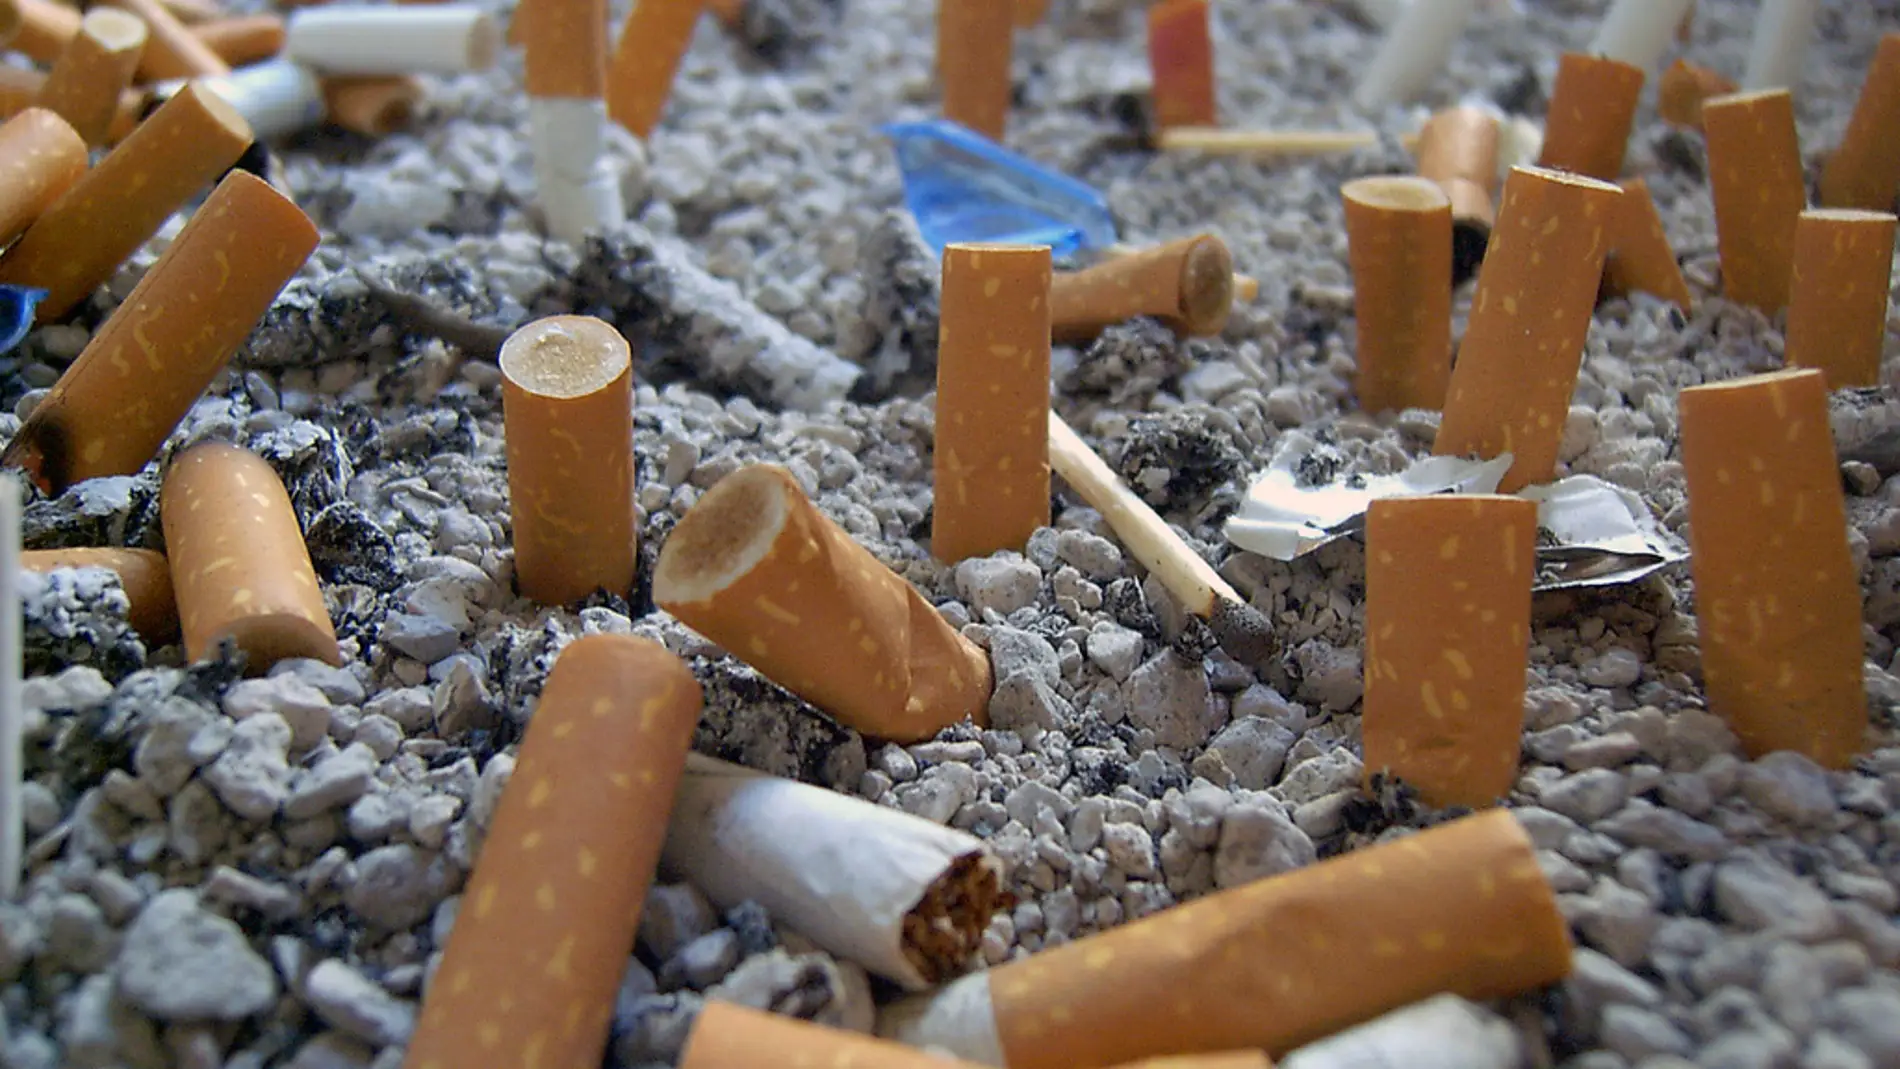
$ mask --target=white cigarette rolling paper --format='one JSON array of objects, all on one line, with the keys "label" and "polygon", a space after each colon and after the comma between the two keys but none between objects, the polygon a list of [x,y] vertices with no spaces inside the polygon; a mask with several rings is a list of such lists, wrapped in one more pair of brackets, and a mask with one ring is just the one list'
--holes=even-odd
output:
[{"label": "white cigarette rolling paper", "polygon": [[[266,141],[293,134],[319,126],[326,119],[326,107],[318,77],[310,69],[289,60],[277,59],[235,70],[229,74],[195,79],[232,106],[249,124],[256,139]],[[188,83],[186,79],[163,82],[157,89],[161,96],[168,97]]]},{"label": "white cigarette rolling paper", "polygon": [[577,246],[590,234],[615,229],[627,219],[617,173],[605,148],[608,120],[604,102],[596,98],[531,98],[530,103],[531,142],[537,187],[550,236]]},{"label": "white cigarette rolling paper", "polygon": [[1414,0],[1392,24],[1354,94],[1354,101],[1361,109],[1372,110],[1409,100],[1442,70],[1451,51],[1477,7],[1478,0]]},{"label": "white cigarette rolling paper", "polygon": [[1523,1055],[1522,1045],[1512,1025],[1482,1007],[1454,995],[1441,995],[1399,1010],[1294,1051],[1279,1062],[1279,1069],[1515,1069]]},{"label": "white cigarette rolling paper", "polygon": [[1758,13],[1741,88],[1751,91],[1779,88],[1796,88],[1800,83],[1813,33],[1813,23],[1819,0],[1763,0]]},{"label": "white cigarette rolling paper", "polygon": [[501,44],[500,32],[491,16],[477,6],[459,4],[414,4],[391,6],[328,6],[300,8],[288,18],[283,54],[327,74],[366,76],[467,72],[486,69],[494,64]]},{"label": "white cigarette rolling paper", "polygon": [[1615,0],[1602,22],[1588,52],[1626,63],[1653,74],[1693,0]]}]

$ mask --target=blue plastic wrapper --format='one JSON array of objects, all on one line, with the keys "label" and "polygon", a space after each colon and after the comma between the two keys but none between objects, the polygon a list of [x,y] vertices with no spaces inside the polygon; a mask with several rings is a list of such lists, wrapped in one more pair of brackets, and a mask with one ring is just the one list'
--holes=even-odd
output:
[{"label": "blue plastic wrapper", "polygon": [[22,342],[32,327],[37,306],[48,294],[47,289],[0,283],[0,353],[10,352]]},{"label": "blue plastic wrapper", "polygon": [[1113,218],[1103,197],[1091,187],[1008,150],[969,129],[946,120],[888,124],[879,129],[893,140],[904,185],[906,201],[924,239],[939,254],[951,243],[989,243],[1051,246],[1053,256],[1059,259],[1084,250],[1106,248],[1118,241]]}]

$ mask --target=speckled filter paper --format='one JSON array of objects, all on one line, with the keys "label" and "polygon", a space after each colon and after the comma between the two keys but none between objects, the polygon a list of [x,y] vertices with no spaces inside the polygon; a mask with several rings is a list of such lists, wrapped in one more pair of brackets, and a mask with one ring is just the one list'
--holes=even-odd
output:
[{"label": "speckled filter paper", "polygon": [[1797,223],[1791,279],[1791,295],[1784,332],[1785,361],[1789,365],[1822,369],[1831,389],[1878,386],[1885,339],[1897,218],[1892,213],[1850,209],[1816,209],[1803,212]]},{"label": "speckled filter paper", "polygon": [[610,117],[641,139],[648,138],[660,122],[677,73],[706,0],[637,0],[621,31],[609,65],[606,95]]},{"label": "speckled filter paper", "polygon": [[1724,95],[1706,100],[1701,113],[1707,146],[1710,196],[1714,206],[1724,296],[1772,315],[1787,305],[1790,291],[1794,238],[1798,217],[1806,206],[1807,192],[1791,94],[1784,89]]},{"label": "speckled filter paper", "polygon": [[1605,288],[1619,295],[1641,291],[1674,303],[1685,312],[1691,309],[1692,297],[1645,180],[1639,177],[1619,182],[1624,194],[1617,208],[1612,251],[1605,265]]},{"label": "speckled filter paper", "polygon": [[1011,74],[1014,33],[1014,0],[940,0],[937,6],[937,77],[942,91],[942,116],[999,143],[1004,139],[1012,92]]},{"label": "speckled filter paper", "polygon": [[1398,176],[1356,179],[1342,186],[1354,294],[1356,390],[1360,407],[1368,412],[1442,407],[1451,370],[1452,204],[1440,186],[1425,178]]}]

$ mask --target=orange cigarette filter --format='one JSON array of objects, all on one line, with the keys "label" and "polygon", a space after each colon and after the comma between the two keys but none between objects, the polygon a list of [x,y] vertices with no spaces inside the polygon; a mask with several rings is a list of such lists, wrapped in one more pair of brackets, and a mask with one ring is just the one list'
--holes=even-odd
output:
[{"label": "orange cigarette filter", "polygon": [[1224,241],[1209,233],[1115,257],[1081,271],[1054,274],[1050,281],[1049,302],[1053,338],[1061,342],[1090,341],[1110,325],[1145,315],[1157,318],[1181,336],[1218,336],[1229,318],[1234,301],[1233,257]]},{"label": "orange cigarette filter", "polygon": [[524,51],[524,81],[528,96],[538,98],[599,99],[606,90],[608,41],[606,0],[528,0],[519,7],[511,26],[518,27]]},{"label": "orange cigarette filter", "polygon": [[409,125],[425,92],[422,82],[411,76],[387,77],[332,77],[319,80],[325,103],[327,121],[338,127],[371,137],[385,136]]},{"label": "orange cigarette filter", "polygon": [[950,244],[943,254],[934,459],[932,554],[949,563],[1006,549],[1023,550],[1031,533],[1050,522],[1048,439],[1051,329],[1051,250],[1046,246]]},{"label": "orange cigarette filter", "polygon": [[[985,726],[992,678],[987,656],[949,624],[920,593],[816,509],[787,470],[773,465],[751,465],[726,476],[704,495],[670,533],[654,570],[653,597],[662,608],[779,684],[846,725],[874,737],[909,743],[931,738],[942,728],[967,718]],[[841,657],[852,662],[852,671],[840,671]]]},{"label": "orange cigarette filter", "polygon": [[20,560],[21,567],[27,571],[46,572],[66,568],[98,567],[116,573],[129,602],[128,621],[148,644],[155,645],[169,641],[179,633],[179,621],[168,562],[164,554],[148,549],[111,547],[89,547],[23,551]]},{"label": "orange cigarette filter", "polygon": [[1616,213],[1615,235],[1605,269],[1605,291],[1610,295],[1620,296],[1636,292],[1646,292],[1673,303],[1686,312],[1692,307],[1692,297],[1645,180],[1637,176],[1618,183],[1624,192]]},{"label": "orange cigarette filter", "polygon": [[1018,29],[1027,29],[1041,23],[1046,16],[1050,0],[1014,0],[1013,8],[1015,24]]},{"label": "orange cigarette filter", "polygon": [[638,0],[623,27],[609,64],[606,95],[608,116],[644,141],[660,123],[676,75],[690,44],[694,29],[705,6],[705,0]]},{"label": "orange cigarette filter", "polygon": [[84,15],[79,32],[74,35],[42,85],[36,105],[60,114],[89,145],[105,144],[115,120],[121,96],[131,84],[147,40],[147,26],[134,15],[112,8],[97,8]]},{"label": "orange cigarette filter", "polygon": [[1709,166],[1709,181],[1716,219],[1718,248],[1725,295],[1737,303],[1749,305],[1771,315],[1787,305],[1790,292],[1794,238],[1798,217],[1806,207],[1806,188],[1790,93],[1786,88],[1724,95],[1706,101],[1702,111]]},{"label": "orange cigarette filter", "polygon": [[560,653],[520,745],[515,768],[498,804],[402,1063],[405,1069],[467,1069],[475,1066],[598,1069],[608,1040],[614,1010],[702,704],[702,692],[686,665],[655,642],[625,635],[593,634],[577,639]]},{"label": "orange cigarette filter", "polygon": [[20,27],[9,47],[43,66],[50,66],[56,63],[68,43],[79,31],[82,15],[77,8],[51,0],[16,0],[20,16]]},{"label": "orange cigarette filter", "polygon": [[1183,126],[1213,127],[1217,125],[1216,92],[1207,0],[1162,0],[1147,9],[1147,24],[1155,125],[1162,129]]},{"label": "orange cigarette filter", "polygon": [[1892,213],[1844,209],[1814,209],[1802,213],[1797,223],[1791,296],[1785,332],[1785,358],[1788,365],[1820,369],[1831,389],[1879,384],[1897,220]]},{"label": "orange cigarette filter", "polygon": [[1606,182],[1565,172],[1519,166],[1506,179],[1497,225],[1479,276],[1469,324],[1451,374],[1444,413],[1434,450],[1437,454],[1494,457],[1510,451],[1515,459],[1498,487],[1505,494],[1553,477],[1561,434],[1593,312],[1622,190]]},{"label": "orange cigarette filter", "polygon": [[220,643],[229,638],[246,656],[246,671],[257,676],[285,658],[311,658],[339,666],[344,660],[292,504],[278,475],[264,459],[227,442],[204,442],[177,454],[167,470],[160,496],[160,511],[187,657],[196,662],[216,657]]},{"label": "orange cigarette filter", "polygon": [[884,1069],[978,1069],[977,1063],[945,1058],[889,1041],[718,1000],[708,1000],[697,1017],[681,1057],[680,1069],[756,1069],[767,1066],[827,1066],[845,1069],[856,1066]]},{"label": "orange cigarette filter", "polygon": [[1453,204],[1437,183],[1422,177],[1392,176],[1355,179],[1342,187],[1357,324],[1356,389],[1361,407],[1370,412],[1415,408],[1442,409],[1450,376]]},{"label": "orange cigarette filter", "polygon": [[1498,166],[1500,124],[1496,115],[1486,109],[1468,105],[1461,105],[1441,110],[1430,117],[1420,131],[1415,152],[1417,174],[1438,183],[1451,201],[1454,220],[1461,224],[1480,226],[1486,237],[1496,216],[1491,198]]},{"label": "orange cigarette filter", "polygon": [[1845,769],[1860,749],[1867,724],[1863,663],[1861,589],[1848,545],[1839,467],[1830,431],[1826,381],[1818,369],[1793,369],[1685,389],[1679,395],[1681,450],[1688,492],[1692,574],[1695,581],[1702,661],[1710,709],[1727,720],[1751,757],[1782,749],[1803,753],[1825,767]]},{"label": "orange cigarette filter", "polygon": [[635,569],[632,354],[630,345],[612,326],[594,317],[567,315],[534,320],[510,336],[500,350],[505,435],[517,581],[522,594],[542,604],[566,604],[602,589],[623,597],[631,591]]},{"label": "orange cigarette filter", "polygon": [[[11,118],[33,106],[47,77],[40,72],[13,66],[0,65],[0,119]],[[145,103],[143,94],[133,88],[120,94],[116,111],[107,136],[107,143],[116,143],[128,135],[137,125]]]},{"label": "orange cigarette filter", "polygon": [[1545,135],[1538,165],[1612,181],[1620,174],[1645,73],[1633,65],[1602,56],[1567,53],[1562,55],[1545,121]]},{"label": "orange cigarette filter", "polygon": [[275,15],[252,15],[217,19],[192,26],[190,31],[223,61],[234,68],[261,62],[277,56],[284,47],[286,31],[283,19]]},{"label": "orange cigarette filter", "polygon": [[1117,1069],[1273,1069],[1273,1061],[1262,1051],[1248,1050],[1152,1058],[1124,1064]]},{"label": "orange cigarette filter", "polygon": [[1892,211],[1900,178],[1900,138],[1894,135],[1900,128],[1900,32],[1883,34],[1841,143],[1824,168],[1820,185],[1820,201],[1826,207]]},{"label": "orange cigarette filter", "polygon": [[244,171],[235,171],[225,178],[31,413],[0,458],[0,465],[23,469],[42,491],[53,495],[86,478],[136,474],[150,460],[317,246],[318,230],[301,211],[266,182]]},{"label": "orange cigarette filter", "polygon": [[231,67],[159,0],[109,0],[114,4],[132,13],[147,23],[150,35],[139,65],[140,78],[147,81],[215,76],[230,73]]},{"label": "orange cigarette filter", "polygon": [[49,110],[29,107],[0,125],[0,247],[9,243],[18,236],[85,173],[88,162],[87,145],[68,122]]},{"label": "orange cigarette filter", "polygon": [[943,116],[994,141],[1003,141],[1012,92],[1011,73],[1015,0],[938,0],[936,69],[942,93]]},{"label": "orange cigarette filter", "polygon": [[1521,497],[1494,495],[1437,495],[1374,500],[1367,515],[1366,556],[1367,637],[1363,731],[1366,770],[1394,772],[1433,806],[1489,806],[1507,793],[1516,779],[1522,727],[1538,505]]},{"label": "orange cigarette filter", "polygon": [[1702,106],[1711,97],[1734,93],[1737,89],[1736,83],[1715,71],[1679,58],[1666,69],[1660,79],[1658,91],[1658,111],[1661,118],[1674,125],[1698,130],[1702,129]]}]

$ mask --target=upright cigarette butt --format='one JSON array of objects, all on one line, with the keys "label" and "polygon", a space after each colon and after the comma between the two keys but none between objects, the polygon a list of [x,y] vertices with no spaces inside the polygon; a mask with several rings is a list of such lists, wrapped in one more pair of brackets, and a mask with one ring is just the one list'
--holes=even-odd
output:
[{"label": "upright cigarette butt", "polygon": [[1053,337],[1060,342],[1092,339],[1108,326],[1142,315],[1154,316],[1180,335],[1209,336],[1221,333],[1234,304],[1233,260],[1226,244],[1214,235],[1202,234],[1118,257],[1080,271],[1053,274],[1050,284],[1049,303]]},{"label": "upright cigarette butt", "polygon": [[1452,371],[1444,413],[1434,451],[1441,455],[1515,456],[1498,489],[1507,494],[1553,477],[1565,415],[1574,390],[1582,349],[1591,321],[1622,192],[1618,186],[1582,176],[1538,168],[1515,168],[1506,181],[1497,226],[1479,276],[1470,321]]},{"label": "upright cigarette butt", "polygon": [[609,61],[606,97],[609,117],[644,141],[658,125],[706,0],[638,0],[625,23]]},{"label": "upright cigarette butt", "polygon": [[0,465],[23,468],[43,491],[56,494],[84,478],[136,474],[152,457],[319,243],[316,227],[299,209],[260,178],[236,170],[226,177],[32,412],[0,458]]},{"label": "upright cigarette butt", "polygon": [[9,47],[20,34],[24,26],[24,19],[18,0],[0,0],[0,48]]},{"label": "upright cigarette butt", "polygon": [[235,68],[261,62],[275,57],[283,51],[286,39],[286,27],[283,19],[275,15],[251,15],[216,19],[191,26],[192,32],[226,63]]},{"label": "upright cigarette butt", "polygon": [[1374,500],[1367,515],[1366,546],[1367,643],[1363,729],[1367,772],[1388,770],[1416,788],[1430,806],[1490,806],[1508,792],[1518,772],[1537,530],[1537,503],[1513,496],[1460,494]]},{"label": "upright cigarette butt", "polygon": [[656,643],[632,636],[596,634],[577,639],[560,653],[518,751],[517,765],[498,803],[436,973],[429,983],[403,1065],[408,1069],[471,1069],[476,1066],[596,1069],[601,1063],[613,1015],[690,741],[702,707],[701,690],[684,663]]},{"label": "upright cigarette butt", "polygon": [[1813,35],[1813,22],[1820,0],[1762,0],[1757,17],[1742,83],[1745,90],[1759,90],[1779,88],[1793,89],[1799,85]]},{"label": "upright cigarette butt", "polygon": [[874,1066],[878,1069],[979,1069],[975,1063],[940,1056],[881,1039],[718,1000],[709,1000],[697,1017],[681,1057],[680,1069],[758,1069],[765,1066]]},{"label": "upright cigarette butt", "polygon": [[179,621],[168,562],[163,553],[139,548],[89,547],[25,551],[21,555],[20,565],[28,571],[43,572],[66,568],[100,567],[113,572],[118,576],[129,603],[128,621],[150,646],[167,642],[179,633]]},{"label": "upright cigarette butt", "polygon": [[511,335],[500,350],[506,447],[517,580],[522,594],[542,604],[566,604],[602,588],[620,596],[631,592],[635,569],[632,354],[630,344],[610,325],[594,317],[567,315],[534,320]]},{"label": "upright cigarette butt", "polygon": [[1679,58],[1666,69],[1660,79],[1658,94],[1658,113],[1665,121],[1677,126],[1699,130],[1703,128],[1702,111],[1704,103],[1710,98],[1735,93],[1737,86],[1733,81],[1713,70]]},{"label": "upright cigarette butt", "polygon": [[147,81],[229,74],[232,68],[227,64],[158,0],[110,0],[143,20],[148,24],[149,37],[139,64],[140,78]]},{"label": "upright cigarette butt", "polygon": [[52,0],[16,0],[21,22],[10,47],[45,67],[56,63],[70,39],[78,33],[83,15],[77,8]]},{"label": "upright cigarette butt", "polygon": [[79,29],[50,71],[35,103],[62,116],[89,145],[104,144],[113,124],[122,93],[130,86],[147,39],[146,25],[134,15],[112,8],[99,8],[86,13]]},{"label": "upright cigarette butt", "polygon": [[1686,312],[1692,308],[1692,297],[1645,180],[1637,176],[1618,183],[1625,193],[1618,205],[1611,253],[1605,264],[1605,289],[1612,296],[1645,291],[1673,303]]},{"label": "upright cigarette butt", "polygon": [[227,14],[223,8],[211,0],[160,0],[164,7],[182,23],[192,26],[224,18]]},{"label": "upright cigarette butt", "polygon": [[45,109],[27,108],[0,125],[0,247],[12,242],[85,173],[88,161],[86,144],[73,128],[59,116]]},{"label": "upright cigarette butt", "polygon": [[1820,200],[1825,207],[1891,211],[1900,182],[1900,139],[1893,132],[1900,129],[1900,31],[1883,35],[1838,150],[1827,160],[1820,183]]},{"label": "upright cigarette butt", "polygon": [[1019,29],[1026,29],[1041,23],[1046,16],[1049,0],[1013,0],[1014,25]]},{"label": "upright cigarette butt", "polygon": [[1646,77],[1643,69],[1606,57],[1566,53],[1561,58],[1546,118],[1544,142],[1538,164],[1542,167],[1565,170],[1613,182],[1621,172],[1638,100]]},{"label": "upright cigarette butt", "polygon": [[1886,324],[1896,229],[1895,214],[1847,209],[1813,209],[1799,216],[1795,238],[1791,296],[1785,332],[1786,364],[1821,369],[1830,388],[1878,385]]},{"label": "upright cigarette butt", "polygon": [[943,117],[998,142],[1003,141],[1012,92],[1011,67],[1013,39],[1013,0],[938,0],[936,68],[942,92]]},{"label": "upright cigarette butt", "polygon": [[1180,126],[1214,126],[1218,123],[1212,45],[1209,30],[1208,0],[1162,0],[1147,9],[1147,27],[1155,125],[1163,129]]},{"label": "upright cigarette butt", "polygon": [[1692,13],[1692,0],[1615,0],[1599,25],[1599,29],[1587,53],[1623,62],[1645,72],[1652,71]]},{"label": "upright cigarette butt", "polygon": [[1709,181],[1716,219],[1718,248],[1724,291],[1731,300],[1773,314],[1788,303],[1797,217],[1806,207],[1806,188],[1790,93],[1786,88],[1724,95],[1705,101],[1702,112],[1709,164]]},{"label": "upright cigarette butt", "polygon": [[1450,376],[1453,222],[1451,201],[1437,184],[1422,177],[1384,176],[1352,180],[1342,187],[1357,321],[1356,386],[1360,407],[1369,412],[1415,408],[1442,409]]},{"label": "upright cigarette butt", "polygon": [[[902,742],[920,741],[967,717],[985,725],[992,678],[988,657],[959,633],[912,587],[815,508],[786,469],[772,465],[752,465],[726,476],[700,499],[669,535],[653,572],[653,597],[660,607],[814,706],[867,735]],[[840,656],[851,659],[852,671],[837,671]]]},{"label": "upright cigarette butt", "polygon": [[334,78],[319,79],[328,121],[335,126],[371,137],[383,137],[410,124],[425,91],[421,82],[412,76]]},{"label": "upright cigarette butt", "polygon": [[941,561],[954,562],[1007,549],[1022,550],[1033,531],[1050,523],[1048,438],[1051,326],[1051,250],[1046,246],[950,244],[943,254],[933,485],[932,554]]},{"label": "upright cigarette butt", "polygon": [[1475,9],[1479,0],[1411,0],[1389,26],[1378,50],[1366,68],[1352,98],[1360,108],[1370,111],[1408,100],[1442,71],[1449,56]]},{"label": "upright cigarette butt", "polygon": [[391,76],[424,73],[448,74],[483,70],[493,66],[500,48],[500,32],[487,12],[473,4],[426,4],[377,7],[339,4],[298,10],[291,15],[285,30],[284,55],[326,74],[352,76]]},{"label": "upright cigarette butt", "polygon": [[282,482],[266,460],[227,442],[203,442],[175,456],[165,474],[160,501],[161,518],[187,656],[195,662],[215,657],[220,642],[229,637],[247,657],[247,672],[259,675],[286,658],[314,658],[336,666],[344,661],[298,522]]},{"label": "upright cigarette butt", "polygon": [[1710,709],[1728,720],[1751,757],[1778,750],[1799,751],[1828,768],[1846,768],[1861,747],[1867,722],[1862,663],[1861,591],[1848,545],[1839,467],[1829,427],[1826,384],[1821,371],[1797,368],[1685,389],[1679,395],[1682,458],[1688,491],[1692,574],[1696,585],[1701,655]]}]

